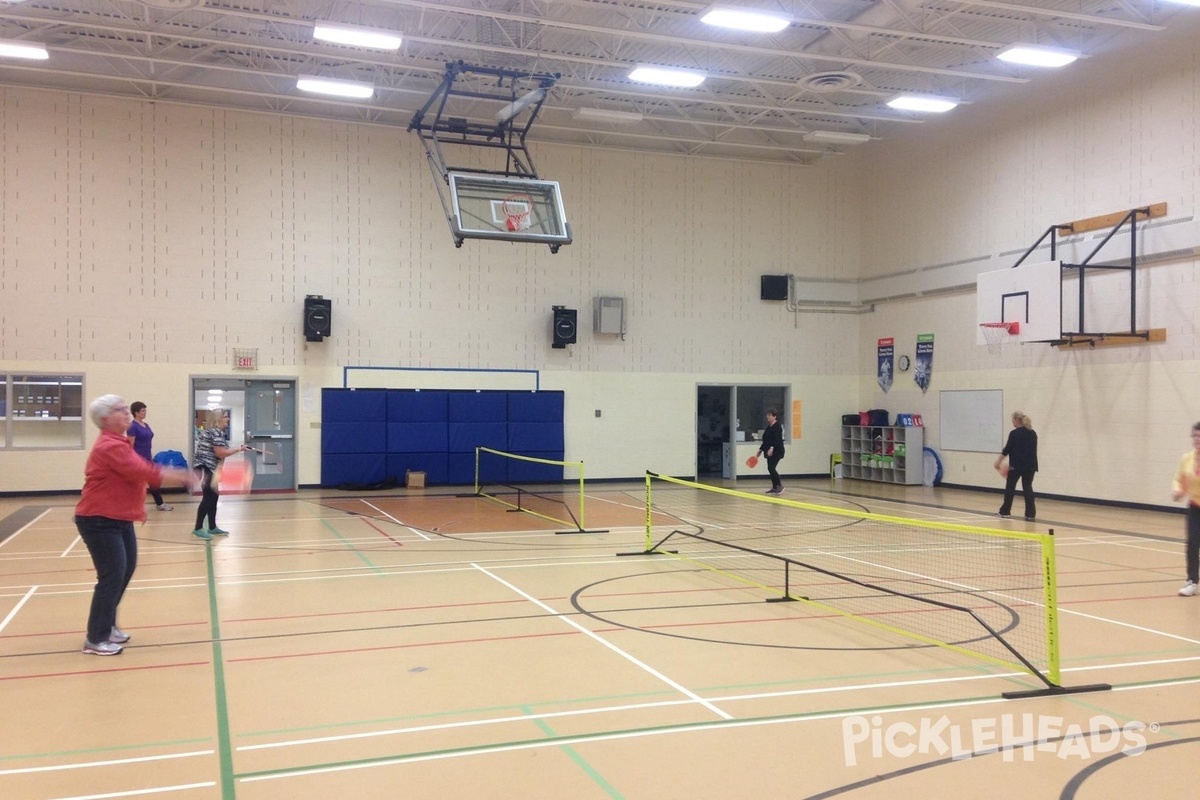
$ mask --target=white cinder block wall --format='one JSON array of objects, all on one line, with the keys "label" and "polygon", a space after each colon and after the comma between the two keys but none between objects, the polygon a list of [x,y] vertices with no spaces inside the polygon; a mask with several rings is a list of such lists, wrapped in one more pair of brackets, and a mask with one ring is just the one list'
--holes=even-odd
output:
[{"label": "white cinder block wall", "polygon": [[[1050,225],[1166,201],[1169,219],[1200,216],[1200,56],[1195,45],[1200,29],[1194,22],[1160,35],[1138,50],[1091,58],[1054,75],[1031,74],[1031,85],[1012,89],[1005,102],[959,108],[946,118],[890,138],[887,146],[859,153],[854,167],[873,177],[875,189],[864,195],[862,276],[874,276],[974,257],[1016,251],[1002,264],[1011,265]],[[869,369],[861,372],[862,405],[923,413],[929,444],[939,448],[939,390],[1003,389],[1005,411],[1022,410],[1033,418],[1040,445],[1039,491],[1166,506],[1177,457],[1190,447],[1190,426],[1200,419],[1197,260],[1189,258],[1143,267],[1138,277],[1138,327],[1167,328],[1167,342],[1140,346],[1061,350],[1044,345],[1007,346],[999,357],[976,345],[976,299],[973,291],[890,303],[861,318],[859,360],[872,364],[878,337],[895,336],[898,353],[914,353],[916,334],[935,333],[934,381],[924,396],[904,374],[887,396],[880,392]],[[1088,313],[1128,322],[1128,277],[1088,277]],[[998,487],[990,454],[940,451],[949,483]]]},{"label": "white cinder block wall", "polygon": [[[534,145],[540,174],[561,182],[577,241],[554,255],[546,247],[473,241],[455,249],[416,136],[389,128],[4,87],[0,178],[1,370],[84,372],[87,397],[112,392],[150,404],[157,448],[189,449],[191,377],[229,375],[233,348],[258,348],[259,377],[296,378],[302,396],[319,397],[320,386],[342,386],[344,366],[538,371],[541,387],[567,392],[567,458],[585,460],[590,477],[637,477],[647,469],[685,475],[694,472],[697,383],[789,383],[810,421],[787,466],[793,472],[823,472],[838,441],[835,415],[857,406],[857,360],[845,348],[859,336],[855,319],[796,319],[780,304],[759,301],[760,274],[794,272],[824,278],[854,274],[860,259],[857,185],[833,165],[805,168]],[[75,490],[81,481],[84,452],[0,451],[0,491]],[[590,333],[591,299],[600,294],[627,298],[628,334],[624,340]],[[319,401],[299,419],[299,482],[319,482]],[[333,298],[333,337],[320,344],[304,343],[300,314],[306,293]],[[581,342],[567,351],[550,348],[551,305],[580,309]]]},{"label": "white cinder block wall", "polygon": [[[865,279],[978,256],[1023,250],[1051,224],[1166,200],[1172,217],[1194,215],[1200,202],[1200,60],[1195,51],[1200,25],[1186,21],[1128,51],[1087,59],[1057,74],[1034,73],[999,100],[964,107],[812,168],[768,165],[532,144],[539,173],[560,182],[577,241],[553,256],[543,247],[471,241],[454,249],[419,142],[395,128],[0,87],[0,370],[83,371],[88,397],[111,391],[151,404],[158,446],[187,450],[191,376],[227,375],[234,347],[258,347],[261,377],[295,377],[302,396],[341,384],[345,365],[537,370],[542,387],[567,392],[567,458],[585,460],[591,477],[635,477],[647,469],[689,475],[695,466],[695,386],[700,383],[788,383],[803,407],[803,437],[784,462],[788,472],[821,473],[838,444],[839,415],[871,406],[922,413],[937,448],[939,390],[1003,388],[1006,408],[1029,412],[1042,439],[1041,491],[1144,503],[1164,503],[1173,465],[1199,415],[1196,260],[1155,264],[1139,277],[1146,326],[1168,328],[1165,344],[1062,352],[1045,346],[1010,347],[996,358],[975,343],[975,299],[972,291],[887,302],[865,315],[795,314],[758,299],[758,275],[789,272],[808,278]],[[0,451],[0,491],[70,490],[80,485],[84,452]],[[889,335],[910,356],[919,333],[936,334],[933,386],[923,395],[903,373],[886,396],[875,385],[875,341]],[[590,333],[591,299],[600,294],[626,297],[629,333],[625,340]],[[334,337],[306,346],[299,326],[303,296],[312,293],[334,299]],[[950,483],[996,486],[989,454],[942,452]],[[300,415],[299,482],[319,481],[319,404]],[[556,303],[580,309],[581,342],[569,351],[550,349],[550,307]],[[1103,307],[1119,307],[1121,287],[1110,281],[1092,288]]]}]

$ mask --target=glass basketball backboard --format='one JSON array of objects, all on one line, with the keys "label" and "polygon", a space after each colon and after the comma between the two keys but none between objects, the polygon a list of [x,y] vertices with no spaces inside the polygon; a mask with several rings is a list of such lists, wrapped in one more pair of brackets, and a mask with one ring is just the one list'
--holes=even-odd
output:
[{"label": "glass basketball backboard", "polygon": [[[1061,264],[1058,260],[983,273],[977,275],[977,323],[1019,322],[1019,331],[1006,340],[1013,342],[1047,342],[1060,340],[1062,333]],[[977,328],[977,344],[988,344],[984,330]]]},{"label": "glass basketball backboard", "polygon": [[571,242],[570,228],[566,221],[558,182],[536,179],[508,177],[474,173],[449,172],[448,177],[452,202],[451,228],[458,245],[466,238],[495,239],[505,241],[542,243],[549,244],[554,252],[560,246]]}]

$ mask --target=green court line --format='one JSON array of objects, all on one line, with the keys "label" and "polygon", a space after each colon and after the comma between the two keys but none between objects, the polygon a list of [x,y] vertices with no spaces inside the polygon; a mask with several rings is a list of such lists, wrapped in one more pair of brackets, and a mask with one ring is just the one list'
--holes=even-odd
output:
[{"label": "green court line", "polygon": [[[384,724],[401,724],[449,717],[474,716],[495,713],[509,713],[542,707],[561,708],[581,705],[586,711],[598,703],[682,699],[678,693],[669,689],[555,699],[539,703],[507,704],[496,706],[474,707],[424,713],[290,727],[281,729],[268,729],[239,733],[241,737],[248,738],[298,734]],[[923,679],[945,672],[958,672],[969,667],[986,678],[990,676],[1000,680],[1002,676],[987,672],[984,665],[967,664],[940,668],[861,673],[839,676],[850,682],[883,678],[897,680]],[[759,681],[751,683],[708,685],[696,689],[705,694],[734,692],[816,684],[830,679],[829,674],[774,681]],[[829,686],[830,692],[838,690],[839,686]]]},{"label": "green court line", "polygon": [[[527,747],[557,746],[565,749],[571,744],[601,741],[628,736],[644,736],[696,730],[709,730],[763,724],[799,722],[811,719],[826,719],[867,714],[882,714],[912,710],[932,711],[981,705],[1006,705],[1010,702],[995,694],[948,699],[817,710],[808,712],[734,719],[689,722],[558,736],[546,726],[539,725],[551,735],[549,739],[527,739],[426,751],[303,765],[238,774],[239,780],[285,777],[319,770],[401,764],[425,759],[449,757]],[[1165,683],[1183,683],[1196,680],[1198,676],[1167,681],[1148,681],[1124,685],[1114,685],[1114,689],[1139,687]],[[1083,707],[1092,707],[1076,697],[1064,697]],[[528,713],[532,707],[519,707]]]},{"label": "green court line", "polygon": [[419,752],[320,763],[238,774],[238,780],[244,780],[283,777],[316,771],[390,764],[399,764],[420,760],[498,751],[522,747],[563,746],[568,744],[601,741],[629,736],[642,736],[678,732],[708,730],[800,721],[909,710],[929,710],[977,705],[1003,704],[1009,702],[996,695],[938,701],[870,706],[846,709],[834,709],[792,714],[763,716],[738,719],[721,719],[558,736],[547,739],[528,739]]},{"label": "green court line", "polygon": [[213,549],[210,542],[205,544],[211,634],[218,745],[217,749],[219,758],[221,793],[223,800],[235,800],[236,796],[226,687],[213,556]]},{"label": "green court line", "polygon": [[[624,796],[598,773],[573,747],[567,745],[562,747],[562,751],[581,768],[584,773],[594,781],[607,795],[615,800],[624,800]],[[550,738],[558,737],[556,733],[543,719],[536,719],[535,723],[539,729],[543,730]],[[532,709],[522,706],[522,711],[533,714]]]},{"label": "green court line", "polygon": [[73,756],[111,754],[129,751],[134,751],[143,754],[147,749],[202,745],[206,748],[211,746],[211,737],[202,737],[189,739],[134,743],[102,747],[32,753],[16,753],[0,755],[0,762],[31,759],[60,758]]},{"label": "green court line", "polygon": [[377,573],[382,573],[383,569],[368,558],[364,554],[358,547],[346,541],[345,537],[333,526],[325,519],[319,521],[339,540],[348,548],[365,564]]}]

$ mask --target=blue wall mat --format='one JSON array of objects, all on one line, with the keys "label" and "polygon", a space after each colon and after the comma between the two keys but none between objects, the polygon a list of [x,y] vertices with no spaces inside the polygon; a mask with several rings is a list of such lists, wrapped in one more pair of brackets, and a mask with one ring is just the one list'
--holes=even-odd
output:
[{"label": "blue wall mat", "polygon": [[386,453],[387,438],[386,422],[361,422],[331,421],[327,418],[322,422],[321,437],[323,455],[334,454],[365,453]]},{"label": "blue wall mat", "polygon": [[387,390],[379,389],[348,389],[322,388],[322,422],[335,421],[386,421]]},{"label": "blue wall mat", "polygon": [[389,422],[445,422],[448,417],[448,391],[387,390],[387,417]]},{"label": "blue wall mat", "polygon": [[[449,453],[449,482],[453,484],[473,484],[475,479],[475,457],[473,453]],[[504,484],[507,480],[507,468],[509,459],[485,454],[480,464],[480,478],[484,483],[493,484]]]},{"label": "blue wall mat", "polygon": [[561,451],[565,450],[564,437],[564,426],[561,420],[557,423],[549,422],[509,422],[508,427],[508,436],[507,451],[517,453]]},{"label": "blue wall mat", "polygon": [[321,471],[321,485],[327,487],[334,487],[346,483],[377,483],[385,478],[385,454],[330,454],[326,453],[322,458]]},{"label": "blue wall mat", "polygon": [[509,391],[508,396],[508,413],[507,418],[509,422],[562,422],[564,411],[564,393],[560,391],[516,392]]},{"label": "blue wall mat", "polygon": [[507,425],[503,422],[484,422],[480,423],[458,422],[450,422],[448,428],[448,450],[453,453],[462,453],[469,452],[473,454],[476,446],[481,446],[502,451],[506,450],[508,439]]},{"label": "blue wall mat", "polygon": [[387,455],[387,474],[395,476],[403,486],[407,470],[422,471],[426,473],[427,484],[448,484],[447,453],[392,453]]},{"label": "blue wall mat", "polygon": [[448,452],[448,430],[446,424],[423,422],[388,422],[387,427],[387,453],[403,453]]},{"label": "blue wall mat", "polygon": [[507,418],[507,391],[450,391],[449,396],[449,421],[454,422],[505,422]]},{"label": "blue wall mat", "polygon": [[[559,465],[549,465],[510,458],[508,468],[508,481],[513,484],[532,482],[559,482],[563,480],[563,468]],[[563,460],[563,451],[556,452],[522,453],[531,457],[558,460]]]}]

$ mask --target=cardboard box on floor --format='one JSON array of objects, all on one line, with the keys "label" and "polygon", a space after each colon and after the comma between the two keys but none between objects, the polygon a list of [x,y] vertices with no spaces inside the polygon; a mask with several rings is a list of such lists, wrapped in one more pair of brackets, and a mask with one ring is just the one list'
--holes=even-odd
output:
[{"label": "cardboard box on floor", "polygon": [[422,471],[407,470],[406,473],[406,488],[425,488],[426,484],[426,473]]}]

